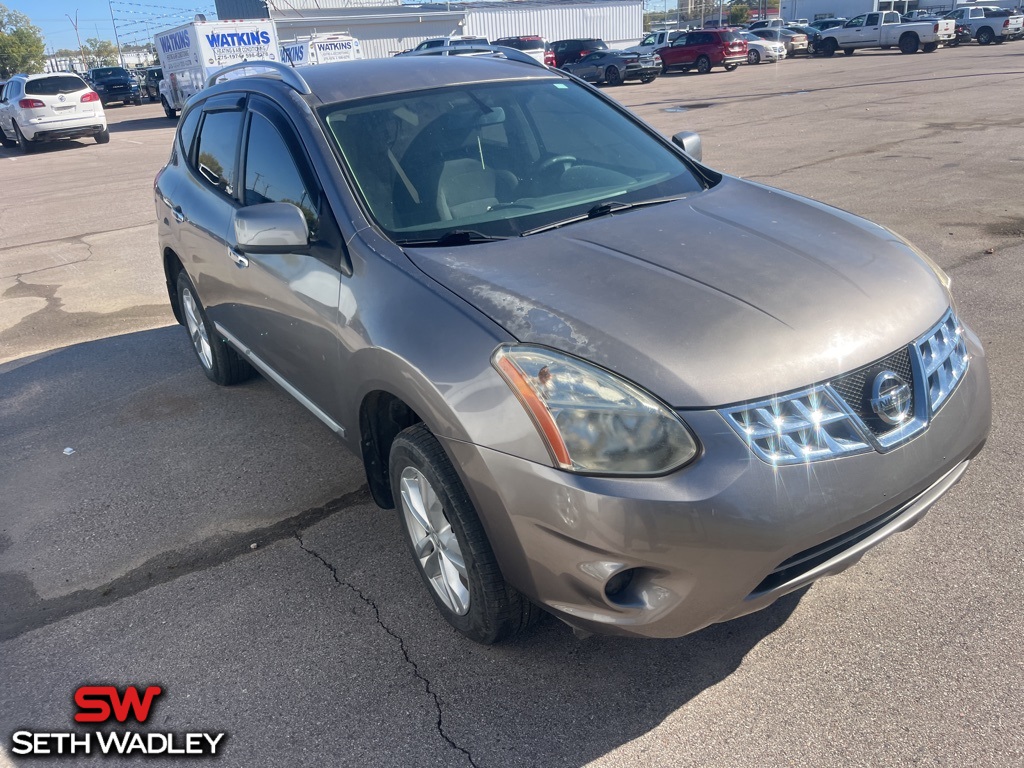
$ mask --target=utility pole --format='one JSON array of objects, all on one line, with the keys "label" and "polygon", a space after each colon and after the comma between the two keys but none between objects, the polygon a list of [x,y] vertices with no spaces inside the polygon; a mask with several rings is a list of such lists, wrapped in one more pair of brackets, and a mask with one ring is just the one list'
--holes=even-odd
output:
[{"label": "utility pole", "polygon": [[76,34],[82,59],[81,63],[83,68],[87,71],[88,65],[79,32],[78,19],[78,12],[77,8],[74,20],[71,19],[70,15],[66,14],[66,16],[72,24]]},{"label": "utility pole", "polygon": [[110,11],[111,18],[115,36],[115,40],[118,52],[118,65],[124,67],[125,63],[122,54],[116,25],[110,0],[108,0],[108,8]]}]

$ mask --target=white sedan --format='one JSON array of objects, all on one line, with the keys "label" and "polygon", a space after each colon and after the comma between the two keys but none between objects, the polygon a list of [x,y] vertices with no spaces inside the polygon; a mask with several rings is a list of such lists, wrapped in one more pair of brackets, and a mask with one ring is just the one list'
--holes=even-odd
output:
[{"label": "white sedan", "polygon": [[748,49],[747,64],[758,64],[763,61],[776,62],[786,58],[787,53],[784,43],[767,40],[748,32],[740,34],[746,40]]}]

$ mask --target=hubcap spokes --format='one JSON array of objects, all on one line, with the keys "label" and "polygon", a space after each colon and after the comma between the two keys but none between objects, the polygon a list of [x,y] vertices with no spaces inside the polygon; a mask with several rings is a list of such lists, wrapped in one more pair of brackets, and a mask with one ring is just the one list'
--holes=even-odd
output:
[{"label": "hubcap spokes", "polygon": [[405,467],[400,478],[400,488],[402,508],[416,556],[432,587],[445,605],[458,616],[468,613],[470,601],[467,570],[461,549],[436,493],[425,476],[414,467]]},{"label": "hubcap spokes", "polygon": [[199,313],[198,307],[189,289],[185,288],[182,295],[187,327],[194,347],[201,361],[206,368],[213,369],[212,352],[206,330]]}]

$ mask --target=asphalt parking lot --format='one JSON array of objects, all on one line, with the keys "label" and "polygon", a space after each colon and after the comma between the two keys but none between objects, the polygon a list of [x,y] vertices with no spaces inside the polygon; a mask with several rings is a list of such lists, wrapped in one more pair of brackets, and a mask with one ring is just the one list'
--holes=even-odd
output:
[{"label": "asphalt parking lot", "polygon": [[313,766],[1007,766],[1024,764],[1024,622],[1019,597],[1024,579],[1024,426],[1024,327],[1021,297],[1024,292],[1024,42],[905,56],[881,51],[663,78],[607,90],[666,134],[695,129],[704,139],[704,161],[719,170],[803,194],[874,219],[906,236],[950,273],[961,316],[985,342],[992,375],[994,410],[991,440],[963,479],[916,527],[887,541],[854,567],[755,614],[678,640],[579,639],[552,618],[513,642],[484,649],[459,638],[432,607],[401,539],[397,517],[369,502],[360,466],[313,416],[263,379],[219,390],[201,374],[183,330],[172,323],[157,257],[152,181],[167,155],[174,127],[157,105],[108,109],[111,143],[69,142],[27,156],[0,150],[0,765],[47,764],[11,754],[14,731],[71,732],[74,690],[85,683],[163,687],[147,730],[227,733],[215,764]]}]

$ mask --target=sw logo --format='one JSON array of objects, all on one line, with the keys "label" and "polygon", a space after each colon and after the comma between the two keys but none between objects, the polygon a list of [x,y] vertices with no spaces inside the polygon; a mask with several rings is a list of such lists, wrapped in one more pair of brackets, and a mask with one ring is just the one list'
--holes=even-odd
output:
[{"label": "sw logo", "polygon": [[[168,755],[194,757],[217,755],[225,740],[226,733],[191,732],[187,733],[137,731],[130,730],[114,731],[36,732],[28,729],[13,733],[10,753],[17,755],[74,755],[163,756]],[[112,685],[84,685],[76,690],[73,698],[78,711],[74,715],[74,722],[102,724],[114,722],[124,724],[130,719],[142,725],[149,719],[156,699],[165,692],[159,685],[149,685],[141,694],[138,686],[128,686],[122,691]]]},{"label": "sw logo", "polygon": [[75,693],[74,700],[80,711],[74,717],[75,721],[81,723],[105,723],[113,716],[120,723],[126,722],[130,714],[137,722],[144,723],[148,719],[153,700],[163,692],[159,686],[148,686],[141,700],[138,690],[135,686],[128,686],[122,696],[114,686],[108,685],[81,686]]}]

